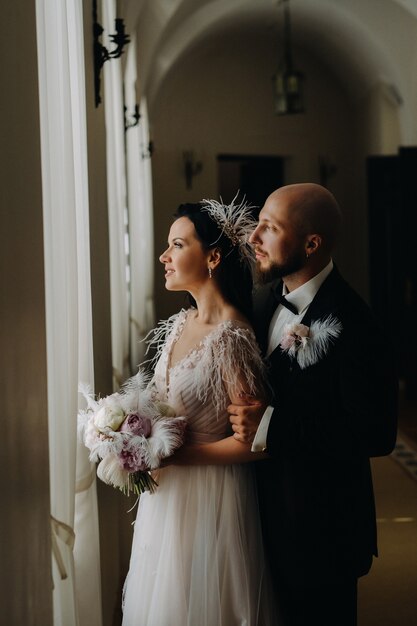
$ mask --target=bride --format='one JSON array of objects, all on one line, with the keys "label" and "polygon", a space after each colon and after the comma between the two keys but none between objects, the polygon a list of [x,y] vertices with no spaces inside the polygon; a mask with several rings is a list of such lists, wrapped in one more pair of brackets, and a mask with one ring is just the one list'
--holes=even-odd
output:
[{"label": "bride", "polygon": [[248,206],[205,201],[195,204],[184,204],[179,207],[169,233],[167,250],[159,257],[165,268],[166,288],[171,291],[188,291],[192,305],[158,325],[151,343],[156,347],[155,368],[151,384],[160,400],[166,402],[187,419],[187,442],[157,473],[158,488],[154,494],[147,492],[140,496],[129,569],[123,592],[123,626],[273,626],[276,621],[263,549],[254,476],[251,461],[265,458],[266,454],[250,452],[250,446],[233,438],[226,406],[239,402],[241,393],[262,394],[263,366],[259,350],[251,327],[252,253],[247,240],[253,226]]}]

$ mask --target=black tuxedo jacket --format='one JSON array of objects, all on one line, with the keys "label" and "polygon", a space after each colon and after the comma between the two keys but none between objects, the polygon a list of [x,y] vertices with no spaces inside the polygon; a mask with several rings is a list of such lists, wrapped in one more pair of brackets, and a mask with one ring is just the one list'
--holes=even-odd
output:
[{"label": "black tuxedo jacket", "polygon": [[[287,578],[295,584],[315,585],[320,581],[367,574],[377,550],[375,509],[369,457],[389,454],[395,445],[397,422],[397,375],[393,354],[378,323],[365,303],[349,286],[334,268],[317,293],[301,322],[306,325],[332,316],[342,323],[342,331],[318,362],[304,369],[278,346],[267,360],[269,381],[273,396],[271,404],[275,407],[268,430],[267,447],[270,458],[256,464],[261,512],[267,552],[274,576]],[[255,295],[255,326],[260,345],[265,349],[269,324],[276,306],[271,286],[265,286]]]}]

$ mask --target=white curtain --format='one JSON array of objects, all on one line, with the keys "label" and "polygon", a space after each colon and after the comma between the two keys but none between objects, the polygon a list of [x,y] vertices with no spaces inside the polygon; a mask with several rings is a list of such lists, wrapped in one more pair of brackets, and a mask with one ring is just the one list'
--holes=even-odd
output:
[{"label": "white curtain", "polygon": [[[127,128],[126,137],[128,206],[129,210],[130,273],[130,366],[134,373],[143,359],[146,347],[142,340],[155,323],[153,286],[154,282],[153,207],[149,125],[146,98],[142,97],[139,110],[140,116],[138,124]],[[128,52],[125,75],[125,101],[129,120],[136,104],[136,92],[137,70],[136,39],[133,35]]]},{"label": "white curtain", "polygon": [[48,380],[48,402],[52,541],[53,551],[53,590],[54,622],[56,626],[101,626],[100,574],[97,509],[94,470],[88,460],[86,448],[77,441],[78,383],[80,379],[93,384],[91,302],[90,285],[87,165],[83,24],[82,0],[37,0],[36,6],[41,136],[42,181],[44,217],[45,280]]},{"label": "white curtain", "polygon": [[[126,190],[126,174],[122,64],[122,59],[118,58],[106,62],[103,67],[106,134],[107,189],[109,221],[111,325],[112,359],[114,388],[117,389],[124,380],[130,376],[129,355],[129,302],[128,279],[128,237],[127,230],[128,220]],[[104,29],[102,37],[103,45],[111,52],[115,47],[108,36],[114,32],[116,13],[116,0],[102,0],[102,25]]]}]

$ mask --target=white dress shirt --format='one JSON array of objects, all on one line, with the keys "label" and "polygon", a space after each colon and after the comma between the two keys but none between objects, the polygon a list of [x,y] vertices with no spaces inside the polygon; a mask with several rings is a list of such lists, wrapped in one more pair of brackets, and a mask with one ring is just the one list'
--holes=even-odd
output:
[{"label": "white dress shirt", "polygon": [[[321,285],[333,269],[333,262],[331,259],[324,269],[311,279],[290,293],[283,284],[283,295],[298,309],[298,314],[295,314],[284,306],[279,304],[272,318],[269,326],[267,356],[268,356],[276,349],[280,342],[283,330],[285,325],[291,323],[300,323]],[[254,452],[266,450],[267,432],[274,407],[268,406],[263,415],[255,436],[251,449]]]}]

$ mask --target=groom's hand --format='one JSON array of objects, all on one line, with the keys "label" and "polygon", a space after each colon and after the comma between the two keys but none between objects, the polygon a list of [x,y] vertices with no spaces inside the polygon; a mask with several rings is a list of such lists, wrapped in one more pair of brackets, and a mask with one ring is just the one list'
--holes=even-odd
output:
[{"label": "groom's hand", "polygon": [[234,438],[243,443],[252,443],[262,417],[267,406],[263,401],[247,394],[241,394],[240,398],[243,404],[230,404],[227,409],[234,434]]}]

